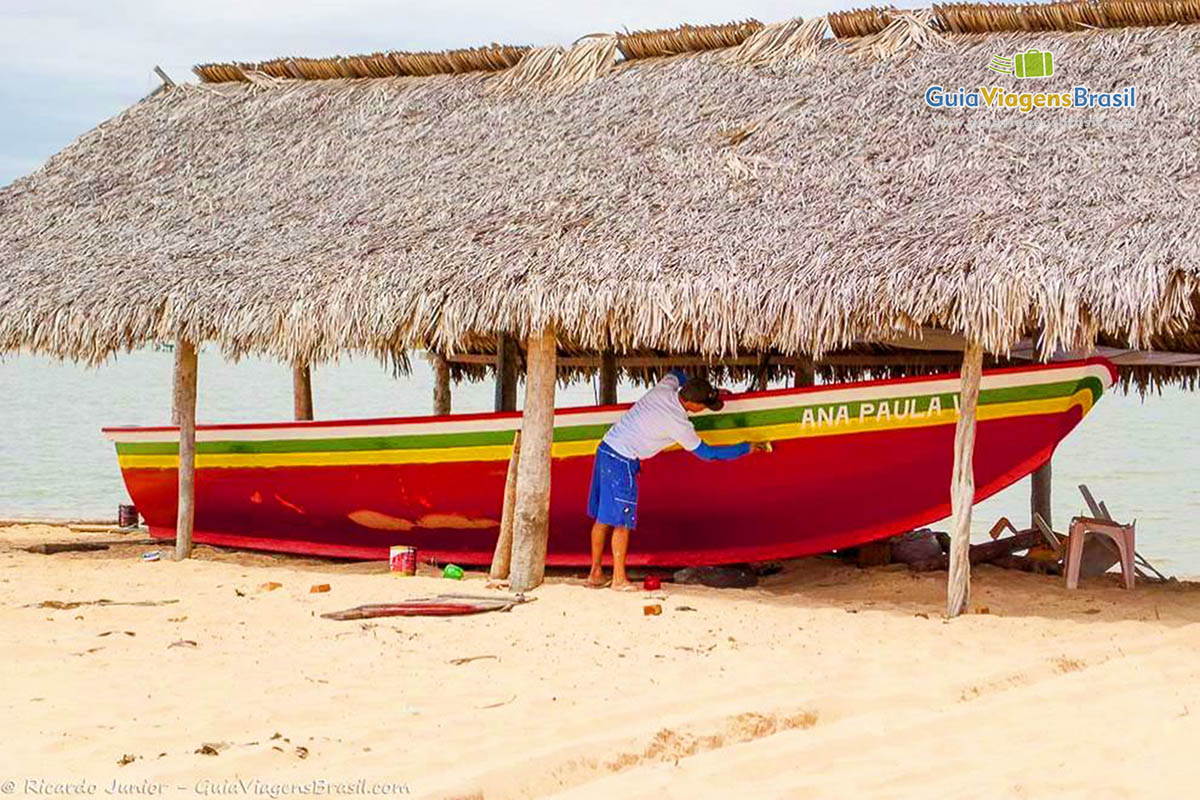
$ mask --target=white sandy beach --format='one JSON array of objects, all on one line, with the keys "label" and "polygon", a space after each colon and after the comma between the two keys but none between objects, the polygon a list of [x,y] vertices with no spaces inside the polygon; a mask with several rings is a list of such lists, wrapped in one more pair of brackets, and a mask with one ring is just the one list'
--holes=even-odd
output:
[{"label": "white sandy beach", "polygon": [[[193,561],[142,563],[143,545],[122,545],[97,553],[31,554],[17,549],[41,541],[120,538],[27,525],[0,529],[0,625],[5,742],[0,754],[0,789],[27,796],[51,783],[92,783],[99,795],[118,783],[174,797],[295,792],[314,780],[347,790],[435,797],[1106,797],[1188,797],[1200,776],[1194,749],[1200,717],[1200,585],[1144,586],[1128,594],[1106,577],[1068,594],[1057,579],[981,567],[974,575],[974,614],[951,622],[942,620],[944,573],[913,575],[902,569],[861,570],[830,559],[798,560],[750,591],[671,586],[651,595],[588,590],[574,577],[558,575],[514,611],[456,618],[401,618],[340,622],[319,618],[326,611],[440,591],[487,592],[478,572],[460,584],[433,577],[397,578],[381,564],[345,564],[199,548]],[[662,603],[662,616],[643,616],[646,602]],[[95,605],[101,598],[116,603],[167,602],[161,605]],[[332,585],[329,593],[309,593],[319,582]]]}]

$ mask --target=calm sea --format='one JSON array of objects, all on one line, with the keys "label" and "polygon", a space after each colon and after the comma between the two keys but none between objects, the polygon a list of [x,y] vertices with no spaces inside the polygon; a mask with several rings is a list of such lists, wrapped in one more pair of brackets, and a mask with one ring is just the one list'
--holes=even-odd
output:
[{"label": "calm sea", "polygon": [[[147,350],[121,356],[96,369],[22,354],[0,360],[0,416],[6,431],[0,438],[0,517],[115,517],[117,504],[128,501],[111,446],[98,431],[103,424],[165,424],[169,416],[172,354]],[[1138,519],[1139,550],[1167,574],[1200,575],[1200,489],[1197,485],[1196,457],[1200,450],[1200,397],[1170,388],[1145,399],[1113,393],[1103,398],[1075,432],[1061,444],[1054,463],[1054,514],[1057,528],[1084,509],[1076,485],[1087,483],[1119,519]],[[394,377],[388,368],[371,359],[350,359],[313,369],[314,405],[318,419],[430,413],[433,377],[424,359],[416,356],[411,375]],[[199,422],[287,420],[292,412],[290,368],[256,358],[228,364],[214,351],[204,351],[199,363]],[[1029,483],[1026,479],[976,507],[974,533],[979,539],[1002,514],[1023,527],[1029,518]],[[491,383],[454,386],[454,411],[490,411]],[[559,405],[594,404],[597,389],[587,383],[560,389]],[[621,386],[619,399],[630,402],[640,394],[637,387]]]}]

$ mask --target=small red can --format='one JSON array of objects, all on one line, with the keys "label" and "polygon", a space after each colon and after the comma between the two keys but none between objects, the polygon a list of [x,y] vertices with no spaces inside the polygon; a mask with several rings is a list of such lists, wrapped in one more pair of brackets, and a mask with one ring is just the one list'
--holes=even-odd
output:
[{"label": "small red can", "polygon": [[645,577],[643,583],[643,587],[645,591],[653,591],[661,589],[661,581],[658,575],[650,574]]},{"label": "small red can", "polygon": [[415,576],[417,563],[417,549],[412,546],[391,546],[389,554],[389,567],[391,572],[402,577],[410,577]]}]

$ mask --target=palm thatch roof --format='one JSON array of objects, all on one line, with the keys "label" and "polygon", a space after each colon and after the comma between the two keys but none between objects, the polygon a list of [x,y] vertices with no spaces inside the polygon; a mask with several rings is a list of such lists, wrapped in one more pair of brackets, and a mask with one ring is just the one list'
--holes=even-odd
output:
[{"label": "palm thatch roof", "polygon": [[[203,83],[166,87],[77,140],[38,171],[0,191],[0,351],[22,348],[90,361],[174,335],[218,343],[230,355],[255,352],[317,362],[349,349],[386,354],[424,346],[447,352],[486,352],[498,331],[518,336],[552,323],[566,352],[685,352],[720,358],[762,352],[815,355],[936,327],[974,338],[1001,356],[1022,337],[1040,329],[1050,349],[1087,347],[1099,336],[1135,346],[1194,344],[1200,281],[1200,173],[1195,155],[1195,121],[1200,118],[1200,26],[1197,0],[1107,0],[1031,7],[939,6],[925,13],[872,9],[810,20],[586,37],[570,48],[493,46],[448,54],[393,54],[198,67]],[[1138,86],[1136,110],[930,110],[923,99],[929,85],[1068,91],[1080,83],[1099,91]],[[1056,76],[1026,88],[986,70],[991,57],[1033,49],[1053,51]]]}]

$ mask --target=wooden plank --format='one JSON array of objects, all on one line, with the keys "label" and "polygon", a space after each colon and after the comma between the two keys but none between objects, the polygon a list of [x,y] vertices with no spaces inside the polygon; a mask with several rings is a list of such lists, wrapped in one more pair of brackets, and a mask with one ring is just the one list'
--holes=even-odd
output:
[{"label": "wooden plank", "polygon": [[513,530],[512,562],[510,572],[510,589],[515,592],[529,591],[542,583],[544,576],[549,527],[551,451],[553,432],[557,342],[554,330],[549,328],[531,335],[528,339],[525,406],[523,410]]},{"label": "wooden plank", "polygon": [[1057,562],[1032,558],[1028,556],[1004,555],[993,559],[990,563],[994,566],[1039,574],[1062,575],[1062,566]]},{"label": "wooden plank", "polygon": [[[1031,530],[1017,531],[1014,535],[982,543],[970,545],[968,549],[968,565],[993,562],[997,559],[1008,556],[1015,552],[1026,550],[1041,544],[1042,536],[1039,531]],[[945,554],[940,557],[911,564],[910,568],[914,571],[933,571],[948,568],[949,559]]]},{"label": "wooden plank", "polygon": [[[907,336],[895,337],[885,340],[879,343],[894,347],[917,350],[966,352],[967,340],[962,336],[942,329],[927,327],[923,327],[917,336]],[[869,345],[873,342],[863,342]]]},{"label": "wooden plank", "polygon": [[296,362],[293,366],[293,391],[294,419],[298,421],[313,420],[313,402],[311,382],[311,372],[309,364],[304,362]]},{"label": "wooden plank", "polygon": [[517,431],[514,436],[513,448],[507,470],[503,501],[500,529],[489,573],[490,579],[499,581],[508,579],[511,567],[514,512],[515,514],[516,490],[520,456],[521,432]]},{"label": "wooden plank", "polygon": [[24,548],[26,552],[48,555],[66,552],[84,552],[101,551],[109,549],[109,545],[104,543],[80,542],[52,542],[43,543]]},{"label": "wooden plank", "polygon": [[969,555],[970,547],[970,527],[975,488],[973,469],[973,454],[976,435],[976,421],[982,369],[983,351],[979,343],[970,340],[964,351],[962,360],[960,409],[955,431],[953,476],[950,489],[952,517],[946,614],[950,619],[964,612],[969,606],[970,569]]},{"label": "wooden plank", "polygon": [[[778,356],[773,357],[770,363],[807,369],[817,366],[860,367],[910,366],[958,368],[961,364],[961,357],[955,354],[921,353],[898,354],[885,355],[829,354],[815,363],[809,360]],[[682,356],[616,356],[616,363],[619,368],[706,367],[718,364],[727,366],[756,367],[760,364],[758,357],[741,357],[712,359],[700,356]],[[579,368],[594,369],[601,366],[602,356],[571,356],[557,359],[560,368]],[[495,366],[499,363],[497,357],[483,354],[458,354],[447,358],[451,363],[480,366]]]},{"label": "wooden plank", "polygon": [[180,337],[175,344],[174,384],[176,392],[176,411],[179,434],[178,499],[176,531],[176,560],[182,560],[190,557],[192,551],[194,519],[195,427],[197,385],[197,368],[198,360],[195,345]]},{"label": "wooden plank", "polygon": [[1045,539],[1055,551],[1061,555],[1062,549],[1062,539],[1038,512],[1035,512],[1033,516],[1034,525],[1039,529]]},{"label": "wooden plank", "polygon": [[977,544],[971,545],[969,551],[969,563],[973,564],[990,562],[998,557],[1029,549],[1040,545],[1043,540],[1042,532],[1036,530],[1024,530],[1015,533],[1011,536]]},{"label": "wooden plank", "polygon": [[[1062,351],[1054,353],[1050,361],[1076,360],[1094,356],[1104,357],[1118,366],[1146,366],[1188,368],[1200,367],[1200,354],[1170,351],[1140,350],[1097,346],[1088,351]],[[1037,360],[1041,355],[1034,341],[1028,338],[1018,343],[1009,354],[1012,359],[1027,360]]]},{"label": "wooden plank", "polygon": [[29,525],[40,525],[58,527],[83,526],[102,526],[106,529],[118,530],[120,529],[115,520],[56,518],[2,518],[0,522],[0,527],[22,526]]},{"label": "wooden plank", "polygon": [[1108,521],[1112,521],[1111,517],[1107,515],[1100,505],[1095,499],[1087,486],[1081,483],[1078,487],[1093,518]]}]

